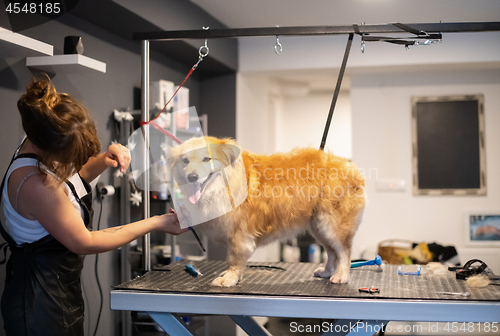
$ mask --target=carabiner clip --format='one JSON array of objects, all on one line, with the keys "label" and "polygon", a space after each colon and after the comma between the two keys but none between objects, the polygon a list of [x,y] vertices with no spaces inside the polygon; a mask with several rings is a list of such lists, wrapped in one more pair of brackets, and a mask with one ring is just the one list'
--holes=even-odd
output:
[{"label": "carabiner clip", "polygon": [[[209,48],[207,44],[207,39],[205,39],[205,44],[200,47],[199,50],[199,56],[201,59],[205,57],[209,54]],[[203,27],[203,30],[207,30],[210,28],[208,27]]]},{"label": "carabiner clip", "polygon": [[[209,53],[209,48],[207,44],[207,39],[205,39],[205,43],[199,49],[199,58],[197,62],[192,68],[193,70],[196,69],[199,64]],[[210,28],[208,27],[203,27],[204,30],[208,30]]]}]

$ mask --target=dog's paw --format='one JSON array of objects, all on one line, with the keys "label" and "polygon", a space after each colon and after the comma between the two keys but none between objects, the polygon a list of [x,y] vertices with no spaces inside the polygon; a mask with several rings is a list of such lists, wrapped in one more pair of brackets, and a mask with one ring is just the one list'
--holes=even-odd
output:
[{"label": "dog's paw", "polygon": [[336,273],[330,278],[330,282],[333,283],[339,283],[337,284],[347,283],[349,280],[349,273]]},{"label": "dog's paw", "polygon": [[236,274],[228,272],[227,271],[224,275],[217,278],[213,280],[211,284],[212,286],[223,287],[230,287],[234,286],[238,283],[239,279],[239,278]]},{"label": "dog's paw", "polygon": [[325,269],[323,268],[319,268],[314,271],[314,275],[315,277],[326,278],[330,278],[333,274],[333,272],[329,271],[325,271]]}]

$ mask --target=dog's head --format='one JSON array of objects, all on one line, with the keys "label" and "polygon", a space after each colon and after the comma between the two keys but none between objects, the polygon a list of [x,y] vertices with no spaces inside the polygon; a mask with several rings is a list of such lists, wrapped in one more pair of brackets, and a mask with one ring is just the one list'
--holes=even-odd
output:
[{"label": "dog's head", "polygon": [[[218,179],[221,184],[224,178],[223,173],[225,169],[233,164],[240,154],[240,149],[232,139],[220,139],[212,137],[201,137],[199,138],[193,138],[176,147],[172,148],[169,155],[168,164],[178,185],[180,186],[182,191],[192,204],[196,204],[203,196],[205,192],[211,184],[215,184]],[[218,190],[211,190],[212,194],[218,193]]]}]

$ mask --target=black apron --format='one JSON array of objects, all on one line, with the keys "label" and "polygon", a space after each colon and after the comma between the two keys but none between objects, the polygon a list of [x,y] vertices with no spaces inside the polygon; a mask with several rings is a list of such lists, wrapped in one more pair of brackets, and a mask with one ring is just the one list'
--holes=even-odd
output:
[{"label": "black apron", "polygon": [[[0,231],[11,250],[11,255],[7,263],[7,278],[1,301],[1,309],[7,336],[49,335],[54,336],[84,335],[83,323],[84,319],[84,303],[82,295],[80,275],[83,267],[84,257],[73,253],[55,239],[50,234],[34,242],[17,245],[0,224]],[[83,209],[85,226],[90,229],[92,221],[92,200],[91,187],[82,179],[88,194],[80,199],[74,187],[70,182],[66,182]],[[21,154],[15,159],[23,157],[38,158],[30,154]],[[3,189],[4,181],[2,183],[1,193]]]}]

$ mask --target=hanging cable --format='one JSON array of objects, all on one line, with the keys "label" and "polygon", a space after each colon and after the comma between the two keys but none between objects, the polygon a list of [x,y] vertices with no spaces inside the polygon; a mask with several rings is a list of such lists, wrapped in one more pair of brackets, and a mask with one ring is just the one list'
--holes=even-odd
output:
[{"label": "hanging cable", "polygon": [[[99,324],[103,306],[103,294],[98,274],[98,258],[99,254],[96,254],[95,259],[95,263],[94,267],[95,277],[97,284],[99,292],[100,298],[100,303],[96,325],[94,331],[93,336],[96,336]],[[100,229],[100,225],[103,206],[103,200],[104,196],[99,193],[98,194],[98,198],[100,202],[100,208],[97,225],[97,231],[101,230]]]}]

